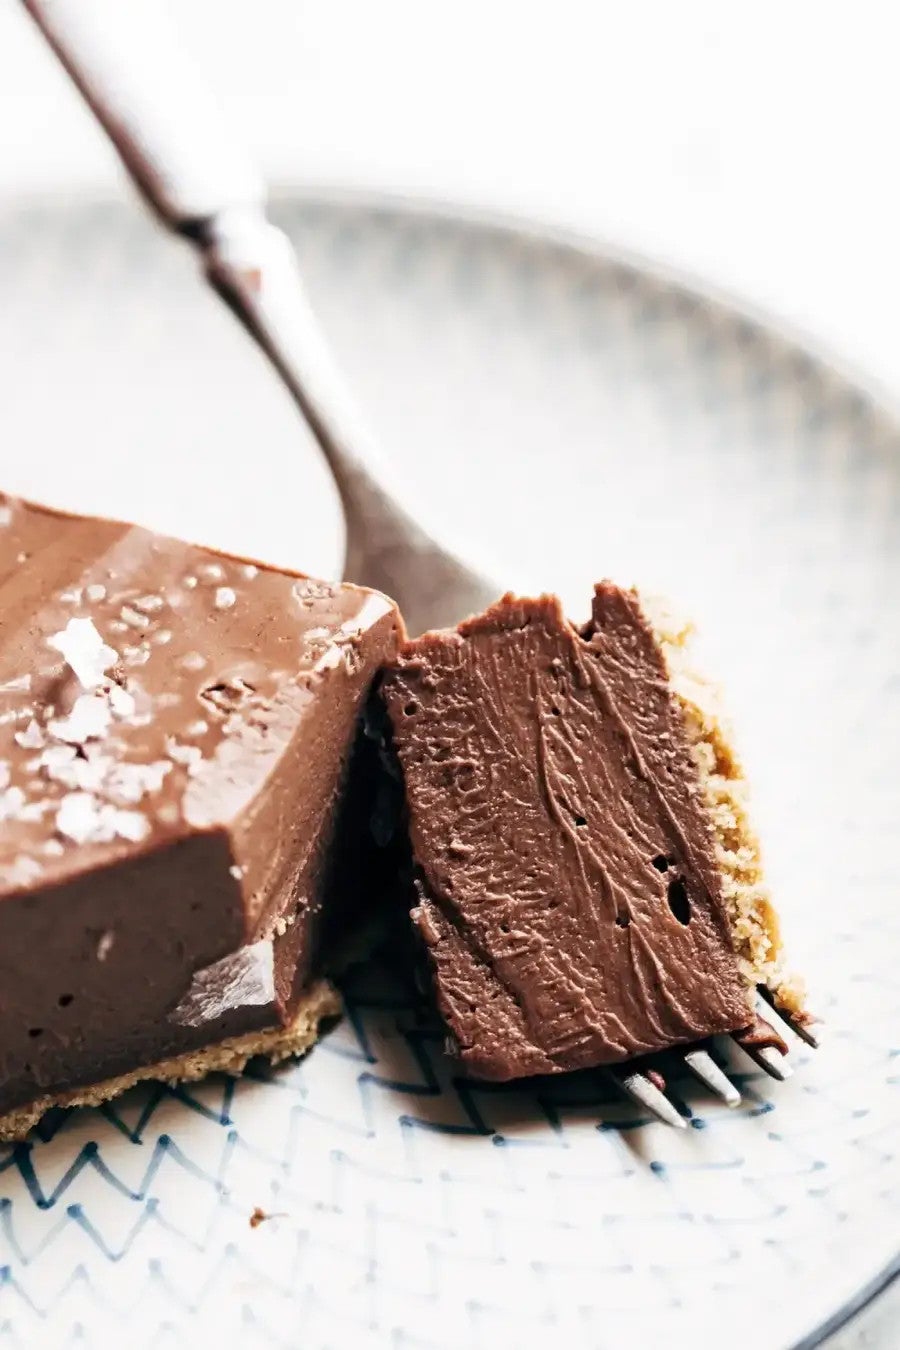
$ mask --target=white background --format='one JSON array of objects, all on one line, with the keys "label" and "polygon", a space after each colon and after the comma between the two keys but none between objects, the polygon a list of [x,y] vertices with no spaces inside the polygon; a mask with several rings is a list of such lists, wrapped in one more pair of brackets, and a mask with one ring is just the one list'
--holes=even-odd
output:
[{"label": "white background", "polygon": [[[723,3],[719,0],[610,3],[605,0],[458,0],[451,5],[401,0],[170,0],[169,6],[193,51],[202,58],[230,116],[273,181],[377,187],[519,211],[588,231],[616,245],[648,253],[741,296],[808,334],[895,397],[900,396],[900,351],[895,318],[900,298],[900,195],[897,188],[897,7],[887,3]],[[16,0],[0,0],[0,192],[116,183],[118,173],[109,151],[41,46]]]}]

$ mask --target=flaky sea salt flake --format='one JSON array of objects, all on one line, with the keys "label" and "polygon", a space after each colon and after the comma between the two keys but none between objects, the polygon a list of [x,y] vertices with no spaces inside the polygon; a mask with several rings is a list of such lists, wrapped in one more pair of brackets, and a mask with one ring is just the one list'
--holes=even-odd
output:
[{"label": "flaky sea salt flake", "polygon": [[123,649],[123,659],[126,665],[133,667],[143,665],[149,660],[151,653],[150,647],[145,641],[136,646],[126,645]]},{"label": "flaky sea salt flake", "polygon": [[18,818],[26,800],[23,790],[15,785],[0,792],[0,821]]},{"label": "flaky sea salt flake", "polygon": [[66,628],[48,638],[47,645],[60,653],[75,675],[82,687],[88,690],[94,689],[103,682],[105,672],[115,665],[118,659],[116,651],[104,643],[92,620],[88,618],[73,618],[68,621]]},{"label": "flaky sea salt flake", "polygon": [[112,836],[107,833],[102,821],[99,803],[92,794],[84,792],[72,792],[63,798],[57,813],[55,821],[57,833],[76,843],[107,842]]},{"label": "flaky sea salt flake", "polygon": [[76,757],[71,766],[72,780],[72,787],[86,791],[99,791],[103,786],[108,764],[106,760],[85,760]]},{"label": "flaky sea salt flake", "polygon": [[36,720],[32,717],[24,731],[16,731],[14,738],[18,745],[26,749],[41,749],[45,742],[44,733]]},{"label": "flaky sea salt flake", "polygon": [[197,746],[181,744],[174,738],[169,735],[166,739],[166,752],[175,763],[186,766],[189,771],[199,764],[202,758],[202,752]]},{"label": "flaky sea salt flake", "polygon": [[156,594],[148,594],[133,600],[132,604],[135,609],[147,615],[157,613],[164,607],[165,602],[163,598]]},{"label": "flaky sea salt flake", "polygon": [[20,821],[33,823],[41,820],[46,813],[52,806],[51,802],[38,800],[37,801],[25,802],[21,807],[18,813],[17,817]]},{"label": "flaky sea salt flake", "polygon": [[139,812],[120,809],[107,803],[100,803],[93,794],[85,792],[71,792],[63,799],[56,816],[56,830],[62,836],[80,844],[110,842],[117,837],[133,842],[139,842],[146,837],[150,827],[146,818]]},{"label": "flaky sea salt flake", "polygon": [[86,596],[89,601],[93,603],[98,603],[104,600],[107,594],[107,590],[104,585],[97,583],[91,583],[86,588]]},{"label": "flaky sea salt flake", "polygon": [[29,886],[41,875],[43,870],[39,862],[35,859],[26,855],[18,855],[5,872],[4,880],[6,885],[25,887]]},{"label": "flaky sea salt flake", "polygon": [[156,761],[148,764],[121,762],[112,768],[105,780],[105,791],[113,801],[129,804],[136,804],[146,795],[158,792],[164,779],[171,769],[171,763],[167,761]]},{"label": "flaky sea salt flake", "polygon": [[11,523],[12,517],[12,508],[5,503],[0,505],[0,528],[6,527]]},{"label": "flaky sea salt flake", "polygon": [[57,745],[49,747],[43,752],[38,761],[47,779],[73,791],[95,792],[100,790],[111,761],[106,757],[97,757],[90,759],[79,758],[73,745]]},{"label": "flaky sea salt flake", "polygon": [[83,588],[79,587],[71,587],[61,593],[59,598],[62,603],[77,605],[81,604],[83,593]]},{"label": "flaky sea salt flake", "polygon": [[55,769],[71,762],[76,756],[75,746],[56,744],[47,747],[38,758],[39,766],[45,768],[51,776]]},{"label": "flaky sea salt flake", "polygon": [[114,826],[116,835],[131,842],[139,842],[145,838],[149,832],[150,826],[146,817],[139,812],[127,810],[114,810]]},{"label": "flaky sea salt flake", "polygon": [[224,586],[216,588],[214,602],[216,609],[223,610],[228,609],[234,606],[236,602],[236,593],[231,587]]},{"label": "flaky sea salt flake", "polygon": [[292,588],[292,592],[296,600],[305,608],[311,608],[316,600],[326,600],[332,598],[335,592],[335,586],[329,583],[308,578],[297,579]]},{"label": "flaky sea salt flake", "polygon": [[110,686],[108,695],[110,707],[115,716],[121,718],[128,718],[134,715],[136,709],[135,698],[126,690],[115,683]]},{"label": "flaky sea salt flake", "polygon": [[77,698],[68,717],[55,719],[50,722],[48,728],[53,737],[71,744],[82,745],[88,740],[100,738],[107,732],[111,721],[111,713],[107,699],[91,694],[83,694]]},{"label": "flaky sea salt flake", "polygon": [[142,613],[131,605],[126,604],[121,607],[120,614],[121,620],[129,627],[141,630],[148,628],[150,625],[150,619],[146,614]]}]

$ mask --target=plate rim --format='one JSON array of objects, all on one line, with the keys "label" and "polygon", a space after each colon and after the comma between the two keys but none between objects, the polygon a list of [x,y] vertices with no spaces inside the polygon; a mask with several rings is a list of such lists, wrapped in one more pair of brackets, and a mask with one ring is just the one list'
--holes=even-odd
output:
[{"label": "plate rim", "polygon": [[[830,376],[849,386],[900,428],[900,393],[799,322],[793,321],[744,294],[698,272],[600,233],[542,218],[539,214],[514,208],[506,209],[455,200],[439,193],[413,192],[338,184],[316,184],[281,178],[268,189],[267,206],[290,202],[406,216],[515,235],[535,244],[552,244],[591,259],[637,272],[657,283],[707,304],[723,309],[804,353]],[[91,200],[100,200],[99,194],[84,194]]]},{"label": "plate rim", "polygon": [[[543,218],[539,213],[519,208],[501,208],[456,199],[439,193],[351,185],[338,182],[309,183],[282,176],[267,187],[265,207],[291,203],[435,220],[446,225],[459,225],[522,237],[534,244],[551,244],[593,260],[628,269],[707,305],[716,306],[802,352],[831,378],[840,381],[866,400],[873,409],[889,419],[900,433],[900,393],[799,322],[789,319],[742,292],[653,253],[631,246],[604,233]],[[20,192],[0,189],[0,214],[16,207],[50,208],[56,203],[132,207],[152,221],[161,237],[178,237],[162,226],[123,173],[123,192],[117,193],[101,185],[86,184],[59,190],[43,188]]]}]

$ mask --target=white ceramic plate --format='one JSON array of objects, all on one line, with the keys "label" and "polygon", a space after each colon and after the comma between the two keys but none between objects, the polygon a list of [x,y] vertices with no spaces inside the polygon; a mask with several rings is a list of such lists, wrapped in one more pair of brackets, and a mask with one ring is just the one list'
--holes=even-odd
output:
[{"label": "white ceramic plate", "polygon": [[[439,1033],[402,977],[365,975],[350,984],[348,1017],[300,1066],[179,1090],[139,1089],[107,1108],[48,1122],[31,1144],[0,1151],[0,1328],[11,1344],[288,1347],[675,1346],[783,1347],[814,1344],[823,1325],[889,1268],[899,1247],[897,1143],[900,1126],[900,935],[896,885],[900,703],[900,430],[887,414],[803,352],[721,307],[638,270],[536,235],[377,206],[283,200],[277,213],[299,241],[314,298],[373,423],[408,479],[411,500],[436,531],[452,521],[503,563],[512,585],[560,588],[577,618],[600,575],[662,588],[702,622],[708,666],[727,683],[790,942],[828,1025],[821,1052],[797,1052],[794,1080],[779,1087],[735,1059],[745,1104],[730,1114],[690,1082],[675,1083],[693,1128],[680,1134],[648,1122],[589,1075],[527,1088],[482,1087],[462,1080],[442,1058]],[[341,546],[335,496],[291,407],[234,325],[192,277],[188,254],[158,235],[131,204],[10,204],[0,212],[0,480],[5,488],[74,507],[104,511],[313,571],[333,569]],[[278,1216],[250,1228],[254,1207]]]}]

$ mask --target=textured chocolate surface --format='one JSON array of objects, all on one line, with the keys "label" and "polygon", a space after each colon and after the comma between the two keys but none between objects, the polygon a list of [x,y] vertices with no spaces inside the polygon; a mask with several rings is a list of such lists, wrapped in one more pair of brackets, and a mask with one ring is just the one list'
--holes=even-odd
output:
[{"label": "textured chocolate surface", "polygon": [[323,905],[340,907],[331,843],[338,814],[351,851],[363,849],[368,825],[365,777],[348,820],[343,787],[370,681],[397,644],[398,617],[391,601],[353,586],[335,586],[251,564],[118,523],[66,516],[0,497],[0,1109],[287,1019],[292,999],[316,964]]},{"label": "textured chocolate surface", "polygon": [[413,919],[427,947],[440,1005],[464,1063],[477,1075],[503,1079],[612,1062],[745,1025],[749,1020],[747,993],[733,956],[707,817],[677,707],[669,691],[663,659],[635,596],[604,582],[595,591],[592,621],[581,634],[565,621],[556,599],[505,599],[455,632],[432,633],[406,645],[383,687],[405,781],[419,896]]}]

